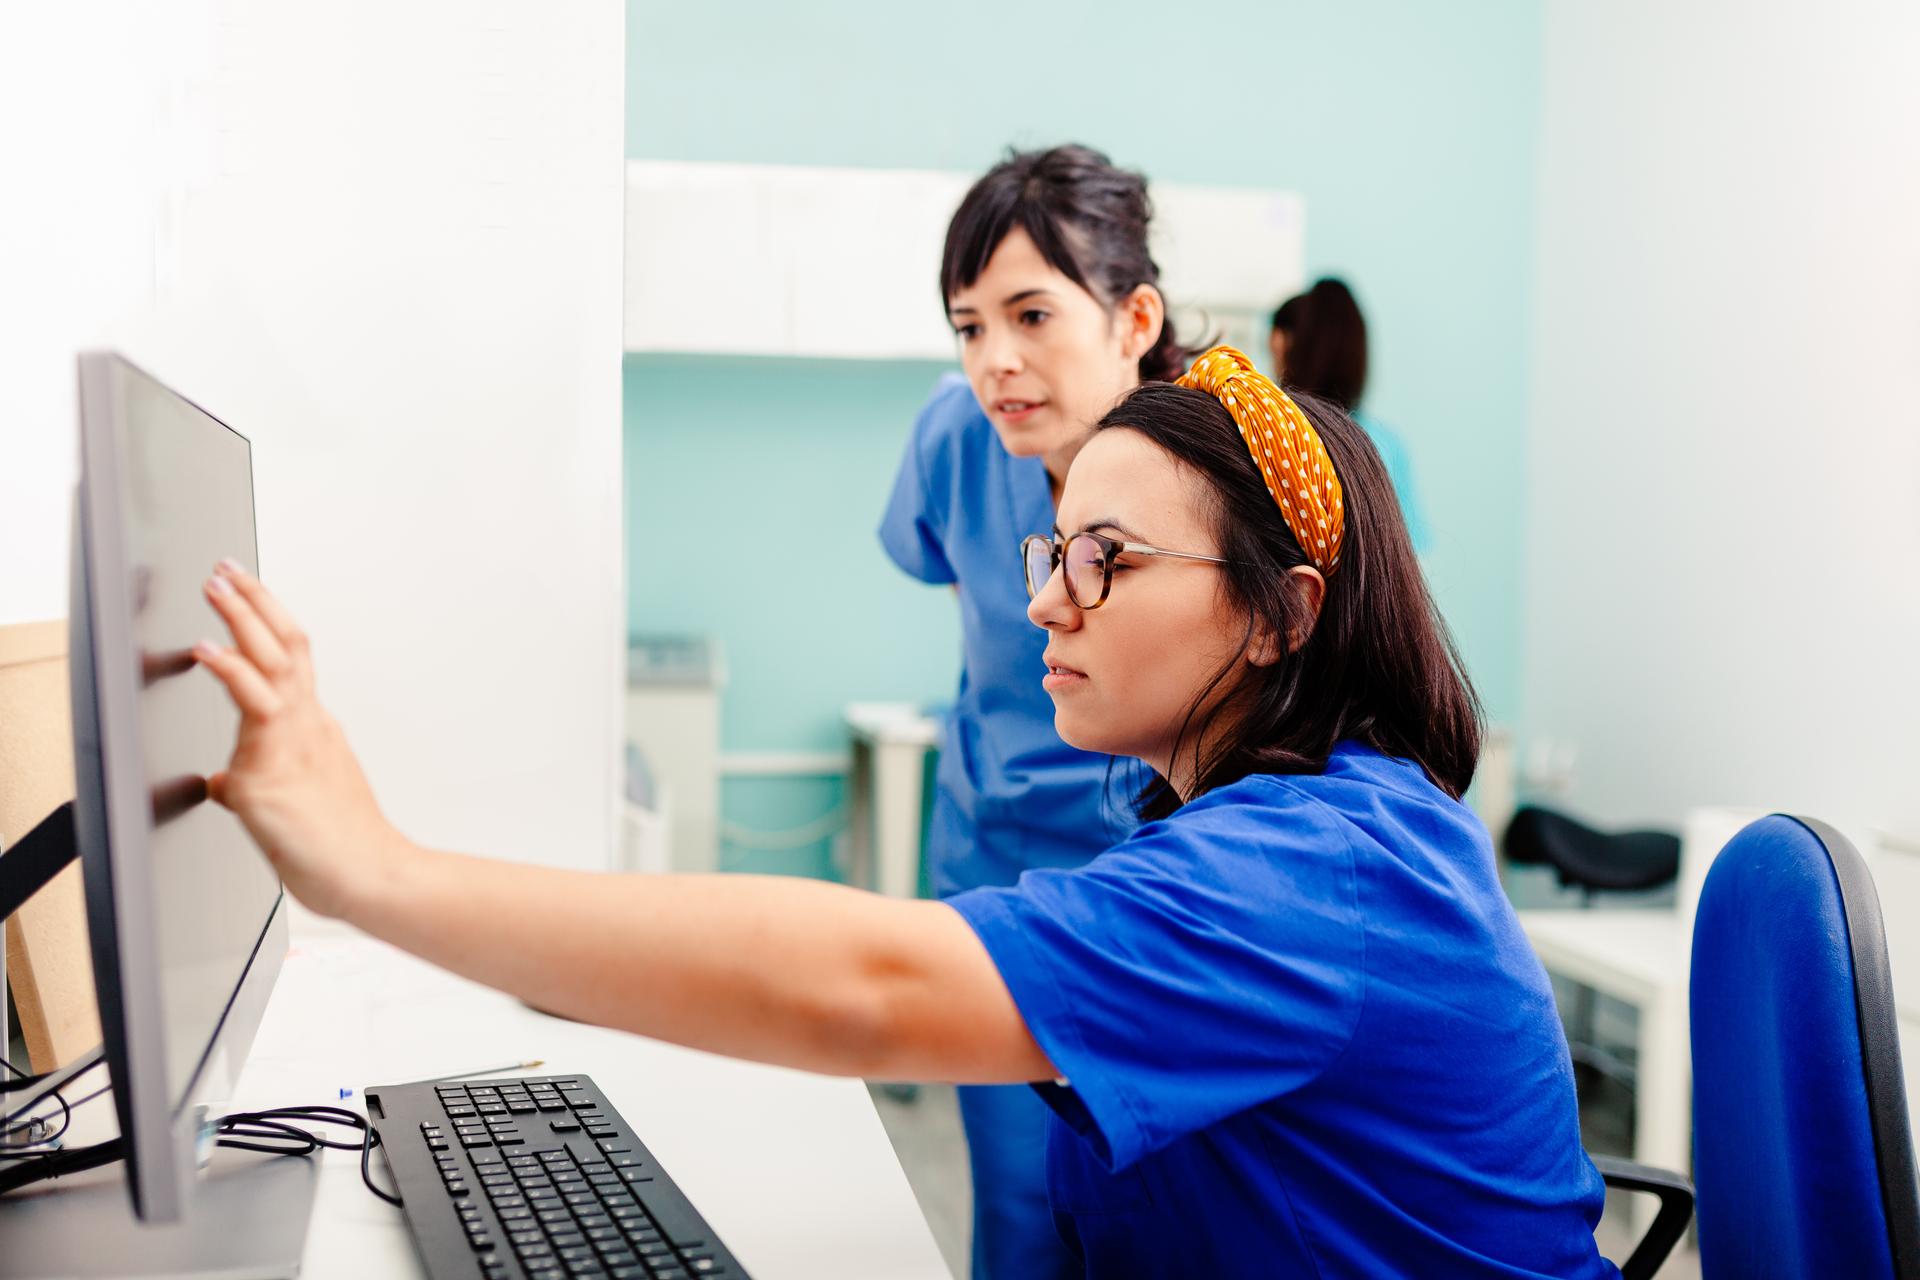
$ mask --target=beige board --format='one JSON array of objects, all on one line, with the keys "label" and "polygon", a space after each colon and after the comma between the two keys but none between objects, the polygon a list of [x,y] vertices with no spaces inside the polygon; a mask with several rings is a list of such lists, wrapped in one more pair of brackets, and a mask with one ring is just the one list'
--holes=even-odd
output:
[{"label": "beige board", "polygon": [[[68,692],[66,623],[56,621],[0,627],[0,838],[10,846],[74,793],[71,719]],[[79,864],[67,868],[6,921],[6,970],[32,1069],[39,1073],[63,1065],[100,1045],[101,1032],[93,985]]]}]

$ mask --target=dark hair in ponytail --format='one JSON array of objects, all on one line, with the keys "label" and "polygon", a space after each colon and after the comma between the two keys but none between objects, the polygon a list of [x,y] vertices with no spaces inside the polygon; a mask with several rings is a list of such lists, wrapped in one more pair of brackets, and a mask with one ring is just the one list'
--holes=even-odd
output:
[{"label": "dark hair in ponytail", "polygon": [[[1124,429],[1138,432],[1202,478],[1214,494],[1211,516],[1228,599],[1246,613],[1247,645],[1259,633],[1308,637],[1273,665],[1248,668],[1210,714],[1231,717],[1231,730],[1210,741],[1195,719],[1234,670],[1224,667],[1191,705],[1174,750],[1205,751],[1194,763],[1195,796],[1254,773],[1320,773],[1338,741],[1352,739],[1420,765],[1435,785],[1457,799],[1466,791],[1477,765],[1482,731],[1481,706],[1424,579],[1386,469],[1364,431],[1332,402],[1302,393],[1293,397],[1321,437],[1343,487],[1346,529],[1340,560],[1329,576],[1317,622],[1290,568],[1310,564],[1257,470],[1227,408],[1203,390],[1143,383],[1096,424],[1096,430]],[[1164,817],[1183,801],[1157,773],[1139,796],[1142,819]]]},{"label": "dark hair in ponytail", "polygon": [[1365,319],[1349,287],[1341,280],[1329,277],[1318,280],[1307,292],[1288,299],[1273,314],[1272,327],[1286,335],[1288,341],[1283,378],[1285,385],[1331,401],[1350,413],[1360,402],[1368,372],[1368,343]]},{"label": "dark hair in ponytail", "polygon": [[[1086,146],[1068,144],[1041,151],[1013,152],[974,184],[949,223],[939,278],[943,301],[975,283],[995,251],[1015,226],[1025,230],[1045,261],[1110,308],[1142,284],[1159,287],[1159,270],[1148,250],[1148,228],[1152,211],[1144,176],[1115,167],[1106,155]],[[1184,372],[1189,353],[1179,344],[1170,316],[1163,324],[1158,341],[1138,362],[1141,381],[1171,381]]]}]

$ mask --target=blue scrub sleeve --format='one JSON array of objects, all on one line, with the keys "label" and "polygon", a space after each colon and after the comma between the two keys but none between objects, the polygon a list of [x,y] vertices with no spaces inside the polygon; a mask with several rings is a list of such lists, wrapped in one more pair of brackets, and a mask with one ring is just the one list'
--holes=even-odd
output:
[{"label": "blue scrub sleeve", "polygon": [[1364,934],[1359,916],[1356,859],[1343,828],[1316,801],[1273,786],[1289,803],[1233,803],[1234,784],[1141,831],[1082,869],[1029,871],[1013,887],[972,890],[947,900],[980,936],[1035,1038],[1064,1078],[1065,1086],[1040,1086],[1041,1095],[1114,1172],[1185,1136],[1310,1083],[1341,1055],[1354,1034],[1364,993]]},{"label": "blue scrub sleeve", "polygon": [[[958,580],[944,547],[949,511],[943,497],[950,492],[950,484],[944,483],[951,466],[941,445],[951,434],[949,421],[956,396],[944,378],[917,416],[879,531],[881,544],[889,556],[903,571],[923,582],[942,586]],[[974,402],[969,388],[965,402],[969,406]]]}]

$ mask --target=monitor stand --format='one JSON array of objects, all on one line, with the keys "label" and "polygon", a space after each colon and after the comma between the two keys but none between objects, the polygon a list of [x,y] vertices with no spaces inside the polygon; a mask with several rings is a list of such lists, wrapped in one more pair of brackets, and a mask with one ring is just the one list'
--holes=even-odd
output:
[{"label": "monitor stand", "polygon": [[294,1276],[299,1272],[318,1178],[318,1163],[312,1158],[216,1149],[189,1197],[187,1219],[177,1224],[147,1225],[135,1219],[122,1167],[117,1165],[53,1180],[0,1198],[0,1280],[118,1277],[217,1277],[221,1280],[253,1280]]}]

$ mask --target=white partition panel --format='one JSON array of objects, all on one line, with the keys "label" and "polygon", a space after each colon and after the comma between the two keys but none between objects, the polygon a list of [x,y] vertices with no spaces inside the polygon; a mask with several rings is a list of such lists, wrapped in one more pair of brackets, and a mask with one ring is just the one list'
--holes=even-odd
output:
[{"label": "white partition panel", "polygon": [[6,433],[0,475],[34,501],[7,522],[0,619],[63,614],[75,348],[113,344],[253,439],[262,571],[313,633],[324,695],[358,748],[388,811],[414,837],[435,844],[564,865],[604,867],[612,855],[623,665],[620,368],[624,8],[614,0],[569,4],[349,1],[325,6],[81,4],[10,17],[0,100],[9,119],[34,118],[34,146],[9,176],[6,214],[38,237],[29,251],[8,234],[8,258],[51,263],[1,292],[8,334],[26,333],[0,382]]}]

